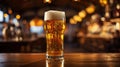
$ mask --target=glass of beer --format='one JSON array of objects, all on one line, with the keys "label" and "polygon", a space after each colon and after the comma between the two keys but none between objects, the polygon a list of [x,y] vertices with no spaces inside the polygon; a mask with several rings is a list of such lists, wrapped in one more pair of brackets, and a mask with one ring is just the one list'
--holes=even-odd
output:
[{"label": "glass of beer", "polygon": [[57,59],[58,58],[62,59],[63,57],[63,49],[64,51],[63,45],[64,47],[63,42],[64,37],[65,25],[65,21],[66,23],[65,19],[66,21],[65,16],[65,12],[61,11],[51,10],[47,11],[46,11],[44,15],[44,22],[45,20],[44,24],[44,28],[46,36],[47,46],[46,55],[47,59],[52,59],[53,58]]}]

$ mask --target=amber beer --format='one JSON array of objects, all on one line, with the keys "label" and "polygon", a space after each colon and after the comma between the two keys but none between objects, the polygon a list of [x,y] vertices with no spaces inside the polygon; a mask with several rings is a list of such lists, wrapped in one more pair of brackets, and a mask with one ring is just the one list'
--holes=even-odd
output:
[{"label": "amber beer", "polygon": [[55,11],[51,10],[46,12],[45,11],[44,22],[45,20],[44,27],[46,35],[47,46],[47,50],[46,55],[48,59],[51,58],[63,58],[63,41],[64,37],[65,25],[65,13],[61,11]]}]

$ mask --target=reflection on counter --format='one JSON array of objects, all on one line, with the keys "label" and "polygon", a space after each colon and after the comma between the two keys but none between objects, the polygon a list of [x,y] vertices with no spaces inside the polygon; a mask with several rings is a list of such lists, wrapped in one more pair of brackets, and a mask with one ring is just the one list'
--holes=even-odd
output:
[{"label": "reflection on counter", "polygon": [[64,59],[47,59],[46,62],[46,67],[64,67]]}]

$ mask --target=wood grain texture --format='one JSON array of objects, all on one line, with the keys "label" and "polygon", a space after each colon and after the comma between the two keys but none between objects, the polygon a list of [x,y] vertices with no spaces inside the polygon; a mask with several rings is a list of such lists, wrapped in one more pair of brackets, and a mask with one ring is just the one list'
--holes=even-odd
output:
[{"label": "wood grain texture", "polygon": [[[65,67],[90,67],[88,66],[95,67],[120,67],[120,53],[65,53],[64,58],[64,62],[62,61],[53,61],[53,60],[51,61],[50,59],[49,64],[51,64],[52,67],[54,67],[54,65],[56,66]],[[45,53],[2,53],[4,54],[0,54],[0,67],[47,67],[46,64],[49,62],[46,62]],[[64,65],[62,66],[61,65],[62,63]],[[55,64],[59,64],[59,65],[57,65]],[[51,66],[47,66],[49,67]]]}]

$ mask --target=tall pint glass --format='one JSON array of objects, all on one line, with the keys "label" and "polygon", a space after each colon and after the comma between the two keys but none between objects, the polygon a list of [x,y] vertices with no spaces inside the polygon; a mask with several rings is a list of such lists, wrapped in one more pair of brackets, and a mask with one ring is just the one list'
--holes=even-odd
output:
[{"label": "tall pint glass", "polygon": [[52,59],[53,58],[57,59],[58,58],[62,59],[63,57],[63,49],[64,51],[63,44],[64,35],[65,27],[65,12],[61,11],[49,10],[51,11],[46,11],[44,15],[44,22],[45,20],[44,24],[45,34],[46,34],[47,48],[46,55],[47,59]]}]

